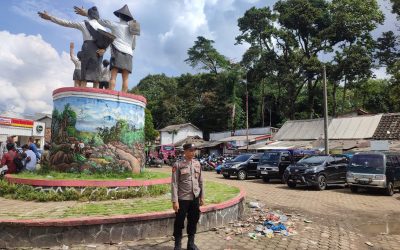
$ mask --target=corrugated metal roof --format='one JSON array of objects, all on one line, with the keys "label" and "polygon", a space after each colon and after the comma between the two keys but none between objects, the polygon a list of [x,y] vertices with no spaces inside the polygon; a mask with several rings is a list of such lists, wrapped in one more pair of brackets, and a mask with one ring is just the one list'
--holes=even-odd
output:
[{"label": "corrugated metal roof", "polygon": [[172,132],[177,131],[184,127],[189,126],[191,126],[197,129],[197,130],[201,130],[199,128],[194,125],[190,123],[186,123],[184,124],[170,125],[163,128],[158,131],[163,132]]},{"label": "corrugated metal roof", "polygon": [[275,140],[314,140],[320,138],[324,133],[324,119],[311,119],[309,120],[297,120],[287,121],[277,133],[274,137]]},{"label": "corrugated metal roof", "polygon": [[278,142],[271,143],[262,147],[259,148],[259,150],[278,149],[282,149],[301,148],[313,148],[313,141],[276,141]]},{"label": "corrugated metal roof", "polygon": [[[238,141],[245,141],[247,140],[247,136],[231,136],[229,137],[223,138],[217,141],[223,142]],[[260,135],[249,135],[248,137],[249,141],[253,141],[258,137],[260,137]]]},{"label": "corrugated metal roof", "polygon": [[336,118],[331,121],[328,128],[328,134],[330,139],[361,139],[372,138],[378,126],[382,116],[380,113],[380,115],[364,116],[353,117],[343,118]]},{"label": "corrugated metal roof", "polygon": [[[329,139],[365,139],[372,138],[378,126],[382,116],[380,113],[379,115],[363,116],[343,118],[339,118],[329,119],[328,124],[328,131]],[[323,138],[324,134],[324,123],[323,119],[313,119],[311,120],[299,120],[287,121],[273,138],[276,140],[284,140],[288,141],[293,140],[313,140]]]}]

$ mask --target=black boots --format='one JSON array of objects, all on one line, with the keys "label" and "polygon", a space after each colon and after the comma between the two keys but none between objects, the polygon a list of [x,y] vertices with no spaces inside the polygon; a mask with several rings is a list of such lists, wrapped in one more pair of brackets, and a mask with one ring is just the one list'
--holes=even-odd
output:
[{"label": "black boots", "polygon": [[175,245],[174,250],[180,250],[182,249],[181,246],[182,237],[175,237]]},{"label": "black boots", "polygon": [[188,235],[187,250],[199,250],[197,246],[195,245],[194,241],[195,239],[194,235]]}]

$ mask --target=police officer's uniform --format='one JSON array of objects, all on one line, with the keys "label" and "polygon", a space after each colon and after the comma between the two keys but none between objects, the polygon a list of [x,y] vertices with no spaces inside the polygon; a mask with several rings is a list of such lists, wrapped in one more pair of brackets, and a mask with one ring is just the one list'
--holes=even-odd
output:
[{"label": "police officer's uniform", "polygon": [[[187,226],[188,242],[187,250],[197,249],[194,243],[194,237],[197,225],[200,215],[200,199],[203,199],[204,195],[203,180],[200,163],[197,160],[193,159],[189,161],[184,158],[184,159],[175,163],[172,169],[171,198],[172,202],[179,202],[179,209],[176,215],[174,226],[175,249],[180,249],[182,234],[182,230],[184,227],[184,223],[186,215],[188,220]],[[195,149],[194,144],[184,144],[184,150],[189,149]]]}]

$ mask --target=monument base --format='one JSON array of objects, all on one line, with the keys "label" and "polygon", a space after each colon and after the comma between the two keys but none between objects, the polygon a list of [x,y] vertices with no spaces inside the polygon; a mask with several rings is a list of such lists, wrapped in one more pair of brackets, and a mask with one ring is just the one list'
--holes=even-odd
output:
[{"label": "monument base", "polygon": [[144,169],[145,160],[144,145],[144,119],[146,99],[141,96],[115,91],[90,88],[81,88],[70,87],[57,89],[53,93],[54,108],[52,116],[52,140],[53,146],[50,162],[50,167],[58,171],[73,172],[113,172],[117,171],[122,172],[126,171],[139,172]]}]

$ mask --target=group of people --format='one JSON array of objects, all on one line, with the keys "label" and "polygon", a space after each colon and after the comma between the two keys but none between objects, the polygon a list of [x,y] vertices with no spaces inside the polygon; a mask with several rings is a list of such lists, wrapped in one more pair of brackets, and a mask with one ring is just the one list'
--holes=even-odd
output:
[{"label": "group of people", "polygon": [[7,171],[5,172],[11,174],[20,172],[26,170],[31,171],[35,171],[39,162],[45,163],[49,163],[50,153],[50,148],[47,144],[44,146],[44,150],[42,154],[39,153],[37,146],[34,142],[34,137],[29,137],[28,144],[24,144],[21,148],[21,151],[17,149],[14,139],[17,136],[8,136],[6,141],[1,143],[0,147],[0,151],[1,167],[3,168],[6,166]]},{"label": "group of people", "polygon": [[[133,17],[127,5],[113,12],[119,18],[119,22],[113,22],[100,18],[98,10],[95,6],[87,10],[78,7],[74,7],[76,13],[89,18],[83,22],[74,22],[58,18],[49,14],[45,11],[38,13],[40,17],[65,27],[74,28],[81,31],[84,40],[81,51],[75,56],[73,51],[74,47],[73,43],[70,44],[70,51],[71,59],[75,65],[75,69],[73,77],[74,81],[76,87],[86,87],[87,82],[93,82],[93,87],[98,88],[115,89],[117,74],[121,72],[123,81],[122,86],[122,92],[128,92],[128,81],[129,75],[132,71],[132,57],[136,42],[135,37],[140,34],[140,25]],[[107,47],[111,47],[111,56],[110,61],[102,59]]]}]

